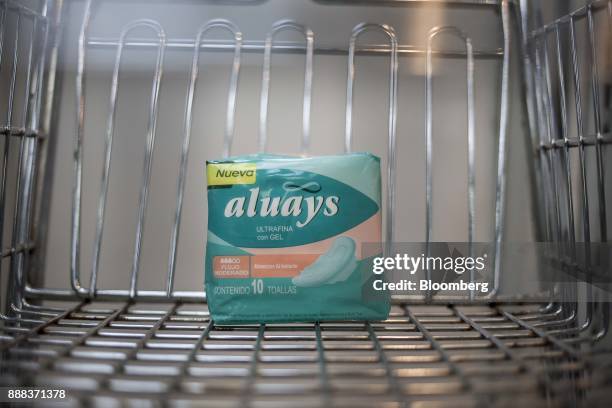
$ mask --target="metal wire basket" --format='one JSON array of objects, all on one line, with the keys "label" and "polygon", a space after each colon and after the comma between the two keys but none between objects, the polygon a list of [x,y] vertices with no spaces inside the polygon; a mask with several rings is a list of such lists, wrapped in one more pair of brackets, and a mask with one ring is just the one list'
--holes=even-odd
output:
[{"label": "metal wire basket", "polygon": [[[610,395],[609,296],[573,281],[532,298],[504,290],[503,243],[513,237],[506,219],[509,211],[530,214],[536,239],[551,244],[547,263],[587,283],[605,284],[611,273],[605,253],[610,232],[610,114],[610,32],[612,1],[595,0],[548,23],[538,7],[527,2],[459,0],[430,3],[415,0],[359,1],[355,17],[341,0],[302,1],[295,9],[256,0],[224,2],[179,2],[172,16],[162,1],[145,6],[137,2],[47,1],[30,3],[2,0],[0,51],[3,118],[0,237],[3,312],[0,316],[0,386],[43,386],[70,390],[66,404],[212,406],[501,406],[521,404],[554,406],[605,405]],[[326,133],[316,121],[318,103],[331,110],[333,103],[316,97],[318,70],[332,72],[337,63],[346,89],[338,148],[350,153],[360,142],[359,79],[356,59],[373,60],[384,85],[385,144],[372,137],[369,146],[383,150],[385,174],[385,242],[406,241],[413,221],[424,227],[424,242],[434,242],[444,217],[433,197],[444,155],[435,147],[434,129],[445,124],[438,106],[453,89],[462,95],[457,124],[465,151],[465,241],[470,244],[484,240],[493,242],[492,292],[483,297],[449,298],[427,293],[395,299],[389,320],[382,322],[342,322],[220,326],[210,319],[204,292],[179,280],[203,273],[178,265],[185,256],[202,257],[202,245],[188,233],[190,165],[216,150],[225,157],[238,148],[263,151],[286,142],[275,140],[269,124],[273,83],[273,52],[288,72],[296,70],[284,57],[305,61],[300,91],[299,151],[320,153],[314,141],[318,130],[327,137],[338,129]],[[128,162],[140,157],[135,210],[115,223],[128,225],[133,233],[118,233],[108,216],[119,211],[112,192],[113,177],[135,178],[113,157],[126,150]],[[398,157],[410,157],[405,146],[417,146],[422,141],[424,214],[414,218],[401,203],[408,178]],[[508,152],[519,144],[518,136],[529,151],[521,185],[533,196],[533,207],[510,210]],[[260,80],[258,137],[236,144],[241,98],[239,83],[256,83]],[[404,17],[444,9],[448,25],[420,27],[409,33],[401,24]],[[160,200],[158,179],[174,179],[161,187],[163,196],[171,195],[171,222],[151,227],[151,216]],[[200,124],[200,83],[206,75],[214,76],[216,96],[207,102],[209,126]],[[140,92],[141,116],[123,117],[122,100]],[[161,233],[166,247],[146,262],[147,237]],[[312,7],[330,14],[311,28],[297,17]],[[176,160],[172,171],[156,172],[152,159],[160,151]],[[140,133],[144,139],[118,151],[119,135]],[[163,106],[163,81],[174,83],[174,106]],[[425,117],[419,137],[402,130],[414,117]],[[469,18],[488,26],[484,39],[474,40]],[[195,129],[211,129],[216,125],[223,137],[194,138]],[[482,173],[495,174],[488,182],[491,195],[482,200]],[[346,42],[318,40],[319,32],[346,36]],[[489,81],[492,97],[482,97],[475,84]],[[364,42],[369,31],[382,34],[387,43]],[[441,36],[455,38],[457,48],[436,46]],[[455,84],[444,81],[445,64],[455,73]],[[412,104],[420,104],[423,116],[406,114]],[[277,40],[283,31],[298,34],[295,40]],[[129,259],[125,268],[119,268],[112,258]],[[57,195],[63,184],[71,186],[71,194]],[[70,219],[61,221],[56,208],[65,209]],[[414,75],[404,74],[408,63],[418,68]],[[483,146],[481,133],[488,133],[489,150]],[[353,24],[365,14],[374,22]],[[97,82],[102,76],[109,85],[104,92]],[[243,34],[240,26],[254,20]]]}]

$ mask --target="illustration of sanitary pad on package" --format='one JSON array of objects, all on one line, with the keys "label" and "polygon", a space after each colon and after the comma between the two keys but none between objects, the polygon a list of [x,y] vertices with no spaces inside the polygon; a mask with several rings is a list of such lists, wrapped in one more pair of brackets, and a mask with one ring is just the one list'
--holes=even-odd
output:
[{"label": "illustration of sanitary pad on package", "polygon": [[362,253],[363,243],[381,243],[381,193],[380,160],[371,154],[358,153],[346,155],[304,158],[270,155],[254,155],[233,157],[222,161],[208,161],[207,166],[208,194],[208,233],[205,281],[208,303],[213,319],[218,323],[347,320],[378,320],[387,318],[390,306],[388,293],[372,291],[371,259],[382,254]]}]

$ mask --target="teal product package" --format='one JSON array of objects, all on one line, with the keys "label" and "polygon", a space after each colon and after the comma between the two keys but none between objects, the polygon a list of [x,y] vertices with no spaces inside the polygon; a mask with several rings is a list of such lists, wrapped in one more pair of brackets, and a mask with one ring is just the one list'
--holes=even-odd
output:
[{"label": "teal product package", "polygon": [[205,265],[205,284],[209,309],[216,324],[345,320],[382,320],[388,317],[390,302],[388,293],[373,291],[371,261],[383,251],[363,250],[364,243],[380,243],[382,232],[380,158],[367,153],[313,157],[295,157],[272,155],[252,155],[231,157],[225,160],[207,162],[208,202],[208,232]]}]

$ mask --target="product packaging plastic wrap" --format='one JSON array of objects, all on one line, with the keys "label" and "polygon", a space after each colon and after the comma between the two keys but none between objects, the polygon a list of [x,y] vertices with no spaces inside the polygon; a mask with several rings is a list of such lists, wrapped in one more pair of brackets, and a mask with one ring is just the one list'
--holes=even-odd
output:
[{"label": "product packaging plastic wrap", "polygon": [[208,198],[208,233],[205,282],[208,306],[216,323],[277,322],[343,320],[378,320],[387,318],[390,306],[388,293],[374,292],[372,285],[371,259],[381,253],[363,253],[363,243],[381,243],[381,183],[379,158],[367,153],[303,158],[272,155],[235,156],[225,160],[207,162]]}]

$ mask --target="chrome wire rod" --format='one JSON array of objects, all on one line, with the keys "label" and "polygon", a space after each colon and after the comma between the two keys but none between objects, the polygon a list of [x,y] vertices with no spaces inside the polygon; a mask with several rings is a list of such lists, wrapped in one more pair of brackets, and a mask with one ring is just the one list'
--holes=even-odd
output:
[{"label": "chrome wire rod", "polygon": [[[546,135],[549,143],[555,140],[558,131],[557,126],[558,122],[556,112],[553,108],[552,97],[552,83],[548,50],[545,39],[539,40],[540,46],[536,43],[536,51],[540,48],[542,56],[542,76],[541,80],[542,94],[542,112],[544,115],[544,125],[546,128]],[[554,193],[552,200],[554,204],[554,209],[553,218],[557,219],[553,222],[556,227],[556,242],[564,242],[561,218],[562,211],[561,206],[562,194],[560,186],[561,175],[559,175],[555,163],[556,158],[561,153],[557,152],[551,152],[548,158]],[[561,251],[561,245],[559,245],[559,251]],[[565,255],[560,253],[559,256]]]},{"label": "chrome wire rod", "polygon": [[[199,74],[199,64],[201,47],[195,45],[194,50],[184,116],[183,142],[182,146],[178,180],[177,202],[171,238],[171,243],[166,284],[166,292],[169,297],[174,288],[174,279],[181,220],[183,201],[186,180],[189,149],[192,127],[193,107],[197,82]],[[229,157],[234,134],[236,105],[241,53],[242,34],[234,24],[227,20],[215,19],[207,23],[200,28],[196,37],[196,44],[200,44],[207,33],[214,29],[222,29],[229,32],[233,36],[235,48],[228,93],[223,150],[223,157]]]},{"label": "chrome wire rod", "polygon": [[0,258],[3,258],[11,256],[17,253],[26,251],[26,252],[31,250],[35,247],[35,243],[32,241],[29,242],[16,245],[18,246],[7,248],[5,249],[0,252]]},{"label": "chrome wire rod", "polygon": [[[9,162],[11,155],[16,158],[14,207],[11,234],[0,237],[0,248],[2,248],[2,258],[9,257],[10,274],[7,283],[6,310],[16,306],[19,311],[22,304],[26,273],[26,261],[35,245],[30,238],[30,218],[32,203],[32,191],[37,145],[41,134],[38,130],[37,113],[41,79],[44,72],[44,47],[48,25],[46,16],[32,10],[16,2],[5,0],[2,4],[2,13],[0,19],[0,67],[3,62],[5,35],[10,27],[14,31],[12,46],[12,61],[8,83],[6,121],[2,126],[1,133],[5,138],[0,183],[0,214],[5,214],[7,203],[6,191]],[[14,136],[19,138],[18,154],[11,154],[11,140]],[[21,111],[16,110],[16,94],[21,94]],[[4,230],[6,218],[0,215],[0,231]],[[5,250],[4,243],[5,239],[10,240],[9,248]],[[17,111],[21,113],[19,123],[16,123]],[[18,75],[23,81],[17,80]],[[19,72],[18,67],[24,68]]]},{"label": "chrome wire rod", "polygon": [[175,378],[172,384],[172,388],[180,392],[180,389],[183,378],[189,375],[189,368],[192,362],[196,361],[198,353],[203,347],[205,341],[209,338],[209,334],[215,327],[214,321],[211,318],[205,325],[204,329],[200,333],[195,343],[193,348],[188,352],[184,359],[179,365],[179,369],[180,375]]},{"label": "chrome wire rod", "polygon": [[[138,222],[136,230],[135,245],[133,257],[130,286],[130,298],[135,298],[137,290],[137,281],[139,272],[143,233],[147,206],[153,155],[155,143],[159,94],[162,80],[165,45],[166,37],[162,27],[156,21],[150,20],[138,20],[127,26],[123,32],[121,38],[124,39],[129,31],[139,26],[147,27],[155,31],[159,39],[160,43],[155,66],[154,79],[152,85],[149,112],[147,135],[145,150],[145,159],[143,173],[143,182],[140,192],[138,212]],[[115,70],[113,77],[113,84],[115,89],[113,93],[116,97],[119,70],[122,47],[117,50]],[[114,129],[113,123],[109,120],[109,128]],[[112,106],[113,110],[116,108],[116,104]]]},{"label": "chrome wire rod", "polygon": [[531,37],[544,36],[550,32],[555,31],[558,25],[569,22],[570,19],[580,19],[586,17],[589,11],[595,9],[603,9],[607,5],[610,15],[612,15],[612,0],[589,0],[588,3],[577,9],[546,24],[531,32]]},{"label": "chrome wire rod", "polygon": [[[570,246],[569,248],[572,261],[576,262],[576,245],[573,196],[572,177],[572,173],[569,146],[563,150],[563,159],[565,166],[565,171],[566,201],[567,223],[567,239]],[[568,129],[566,81],[564,73],[562,49],[559,26],[556,26],[554,33],[556,55],[559,92],[559,99],[561,119],[561,137],[566,143],[569,139]]]},{"label": "chrome wire rod", "polygon": [[[2,12],[0,19],[0,67],[1,69],[2,63],[4,40],[5,23],[8,5],[6,0],[3,5]],[[3,155],[3,164],[1,169],[0,178],[0,210],[4,211],[3,210],[4,206],[4,197],[6,172],[6,168],[7,152],[5,151]],[[4,234],[0,234],[0,251],[2,251],[2,258],[4,258],[7,252],[4,248],[3,237]],[[3,231],[3,217],[0,217],[0,231]],[[14,127],[9,127],[8,125],[4,128],[8,130],[7,136],[10,136],[10,130]],[[0,276],[2,273],[2,262],[0,262]]]},{"label": "chrome wire rod", "polygon": [[107,199],[109,182],[113,139],[115,131],[115,122],[119,85],[119,77],[125,39],[134,30],[140,28],[147,28],[153,31],[159,39],[159,43],[150,100],[143,178],[140,192],[138,212],[138,219],[130,279],[130,297],[134,298],[136,294],[143,233],[146,211],[155,140],[158,102],[163,69],[165,33],[159,23],[148,19],[140,19],[132,22],[125,26],[120,35],[120,42],[116,52],[115,61],[113,72],[109,106],[109,113],[107,117],[104,163],[98,207],[90,288],[89,295],[93,297],[96,293],[105,215],[105,208]]},{"label": "chrome wire rod", "polygon": [[[25,290],[25,294],[30,298],[35,299],[58,300],[72,300],[79,296],[87,295],[88,292],[82,293],[77,293],[72,289],[63,289],[43,287],[34,287],[26,283]],[[206,302],[206,293],[203,291],[180,291],[174,290],[169,297],[176,301],[196,303]],[[124,300],[130,296],[129,288],[123,289],[97,289],[96,294],[96,299],[103,300]],[[137,294],[138,299],[153,301],[168,301],[168,296],[165,290],[139,290]]]},{"label": "chrome wire rod", "polygon": [[328,370],[324,344],[320,322],[316,322],[314,327],[315,335],[319,377],[320,386],[323,396],[324,406],[330,406],[331,402],[330,402],[332,390],[330,383],[330,376]]},{"label": "chrome wire rod", "polygon": [[74,139],[74,177],[72,195],[73,196],[71,226],[70,251],[70,282],[72,290],[78,295],[85,295],[89,292],[81,285],[80,262],[82,196],[83,162],[83,150],[85,119],[85,83],[86,49],[85,45],[92,16],[92,0],[87,0],[79,35],[78,44],[77,69],[75,80],[75,87],[77,107],[76,128]]},{"label": "chrome wire rod", "polygon": [[[22,22],[21,13],[17,13],[15,17],[15,31],[13,45],[12,62],[8,93],[6,120],[6,125],[9,129],[13,126],[17,76],[17,70],[19,58],[20,29]],[[4,145],[2,167],[0,173],[0,248],[4,248],[5,212],[7,201],[7,178],[8,174],[11,145],[11,137],[6,135]],[[14,257],[11,257],[10,270],[6,302],[7,306],[11,302],[17,285],[17,278],[13,261]],[[21,164],[22,143],[20,143],[17,171],[17,186],[19,186],[21,173],[19,171]],[[3,20],[8,12],[7,7],[5,2]],[[16,243],[11,235],[11,247],[14,248]],[[3,39],[5,26],[3,25],[0,29]],[[13,234],[15,230],[16,216],[13,226]],[[4,50],[0,49],[0,53]]]},{"label": "chrome wire rod", "polygon": [[360,35],[368,31],[379,31],[388,37],[391,49],[389,68],[388,122],[387,159],[387,193],[385,227],[385,252],[389,253],[395,237],[394,233],[396,190],[396,140],[398,71],[398,40],[394,28],[385,24],[361,23],[353,28],[349,44],[346,97],[345,124],[345,153],[352,152],[353,136],[353,108],[355,73],[355,62],[356,44]]},{"label": "chrome wire rod", "polygon": [[502,65],[502,69],[499,124],[497,176],[495,210],[495,239],[493,289],[487,294],[486,298],[492,298],[496,296],[500,289],[501,283],[501,273],[502,245],[504,228],[506,197],[506,178],[507,140],[509,108],[510,59],[511,45],[511,26],[508,0],[502,0],[501,5],[501,14],[504,48],[504,53]]},{"label": "chrome wire rod", "polygon": [[539,337],[545,339],[552,344],[561,350],[569,356],[580,360],[580,353],[579,351],[553,336],[527,322],[519,317],[507,311],[499,310],[501,314],[510,320],[516,323],[522,327],[529,330]]},{"label": "chrome wire rod", "polygon": [[266,327],[265,323],[260,323],[258,326],[257,335],[250,361],[248,364],[248,370],[249,374],[246,380],[245,392],[242,396],[242,402],[241,406],[249,406],[251,395],[255,393],[256,382],[259,371],[259,365],[263,348],[262,346],[264,339]]},{"label": "chrome wire rod", "polygon": [[[553,106],[553,100],[551,72],[551,65],[549,60],[547,39],[543,37],[538,37],[533,39],[534,56],[536,64],[536,93],[540,131],[540,144],[554,143],[558,132],[558,125],[557,114]],[[544,154],[550,186],[546,189],[549,193],[549,201],[545,209],[550,218],[549,241],[560,243],[567,241],[563,238],[562,220],[562,210],[561,205],[562,193],[559,181],[561,179],[556,165],[558,152],[550,151]],[[560,244],[553,246],[557,253],[553,256],[561,259],[567,255]],[[554,286],[551,296],[558,291],[558,287]]]},{"label": "chrome wire rod", "polygon": [[[7,109],[5,124],[6,128],[12,128],[13,116],[13,108],[15,97],[15,91],[17,76],[17,68],[19,56],[18,49],[21,17],[18,13],[15,20],[16,29],[13,44],[13,59],[12,63],[8,94]],[[5,213],[6,197],[6,187],[11,139],[7,134],[3,148],[3,158],[0,176],[0,210],[2,215]],[[0,66],[2,63],[5,25],[0,26]],[[4,226],[5,216],[0,216],[0,231],[4,231]],[[3,24],[6,19],[7,7],[7,3],[5,3],[2,16]],[[0,248],[3,248],[3,237],[3,232],[0,236]]]},{"label": "chrome wire rod", "polygon": [[304,80],[303,102],[302,111],[302,134],[300,146],[301,154],[307,154],[310,144],[310,122],[312,91],[313,63],[314,45],[314,34],[311,29],[307,27],[290,20],[282,20],[275,23],[267,36],[265,41],[264,58],[260,99],[259,132],[259,141],[258,139],[259,152],[265,153],[267,148],[268,128],[269,94],[270,90],[271,60],[274,37],[281,31],[295,31],[303,34],[306,42],[306,54]]},{"label": "chrome wire rod", "polygon": [[[34,216],[39,165],[41,161],[39,151],[40,145],[46,132],[40,129],[40,112],[42,104],[43,83],[45,83],[47,70],[46,60],[50,26],[47,18],[48,8],[46,3],[39,17],[32,20],[32,34],[27,78],[26,94],[24,104],[24,128],[33,131],[32,137],[24,139],[25,166],[23,170],[23,183],[21,201],[22,208],[16,213],[19,220],[19,227],[17,231],[17,242],[21,244],[33,242],[36,250],[39,241],[36,236]],[[25,295],[25,289],[26,283],[33,268],[28,265],[31,260],[31,251],[23,251],[16,259],[19,270],[17,297],[12,303],[19,305],[21,310],[28,305]],[[36,59],[32,63],[32,54],[35,50]]]},{"label": "chrome wire rod", "polygon": [[461,382],[461,387],[466,390],[470,391],[472,387],[467,375],[464,372],[464,367],[453,360],[449,351],[445,349],[438,339],[436,337],[435,332],[430,331],[424,323],[420,321],[418,317],[409,305],[404,305],[403,308],[409,318],[411,323],[415,325],[417,330],[421,333],[432,349],[436,350],[441,358],[441,360],[447,364],[452,374],[456,375]]},{"label": "chrome wire rod", "polygon": [[[540,95],[536,94],[536,100],[541,106],[538,113],[541,134],[540,139],[539,153],[546,161],[549,183],[548,203],[544,203],[549,241],[558,241],[557,254],[547,254],[554,268],[567,267],[584,275],[587,285],[585,291],[588,302],[570,302],[562,306],[570,315],[566,320],[576,321],[576,326],[570,329],[561,329],[556,332],[567,334],[571,332],[577,334],[586,331],[596,333],[575,338],[571,341],[595,341],[607,333],[607,322],[600,323],[597,319],[608,319],[609,310],[605,300],[591,297],[595,293],[589,284],[598,266],[593,264],[592,250],[593,226],[599,230],[599,240],[607,243],[607,224],[602,146],[612,141],[608,134],[602,133],[601,108],[599,96],[600,89],[594,13],[599,12],[610,21],[612,1],[589,1],[579,9],[553,21],[544,28],[533,31],[530,37],[530,44],[535,51],[536,64],[540,58],[540,66],[536,67],[536,81],[540,82]],[[581,72],[577,28],[577,21],[584,19],[586,27],[584,41],[588,56],[584,62],[591,65]],[[595,131],[587,133],[588,114],[584,109],[583,85],[590,86],[592,107],[590,114]],[[596,175],[595,183],[589,184],[588,146],[594,146]],[[548,57],[548,43],[552,44],[554,65],[551,70],[557,75],[553,81]],[[577,148],[578,160],[574,170],[570,153],[570,148]],[[582,321],[578,324],[578,314],[581,304],[585,309]],[[599,207],[596,211],[590,210],[594,194]],[[564,288],[564,292],[577,292],[577,287]],[[578,241],[583,242],[583,248],[577,253]],[[573,99],[574,111],[567,106]],[[585,82],[581,77],[584,73],[589,77]],[[575,129],[570,129],[575,121]]]},{"label": "chrome wire rod", "polygon": [[372,342],[379,359],[385,370],[386,375],[389,379],[390,391],[398,401],[402,401],[404,397],[401,384],[396,375],[394,375],[393,365],[388,356],[384,346],[371,322],[367,321],[366,324],[366,329],[369,334],[369,337]]},{"label": "chrome wire rod", "polygon": [[[589,44],[591,72],[591,89],[593,108],[594,122],[597,139],[602,142],[602,131],[600,107],[600,97],[599,92],[600,86],[599,75],[597,66],[598,62],[598,57],[596,49],[595,27],[592,7],[588,7],[587,12],[588,33],[587,40]],[[597,179],[598,191],[599,223],[600,237],[602,242],[607,242],[607,223],[604,166],[604,160],[601,143],[596,144]],[[612,14],[612,2],[610,2],[610,10]]]},{"label": "chrome wire rod", "polygon": [[[428,50],[432,49],[433,42],[437,36],[443,33],[450,34],[460,39],[465,45],[467,57],[466,62],[466,88],[467,110],[467,140],[468,162],[468,239],[470,256],[472,257],[475,225],[475,141],[474,118],[474,64],[471,38],[455,26],[444,26],[442,27],[434,27],[430,32],[428,38]],[[428,51],[427,58],[426,85],[426,252],[429,257],[433,231],[433,172],[432,168],[433,162],[433,55]],[[427,279],[431,281],[431,268],[426,269]],[[470,269],[470,281],[474,282],[474,270]],[[426,294],[426,299],[430,300],[432,296],[429,289]],[[473,298],[475,292],[471,291],[469,296]]]},{"label": "chrome wire rod", "polygon": [[55,317],[37,325],[28,332],[24,334],[13,339],[13,341],[5,343],[0,343],[0,352],[3,352],[38,333],[42,331],[44,328],[54,324],[60,320],[70,315],[74,312],[78,310],[84,305],[86,301],[82,301],[71,308],[66,309],[63,313],[59,314]]},{"label": "chrome wire rod", "polygon": [[[562,246],[551,244],[561,241],[559,225],[560,225],[559,196],[556,169],[554,163],[554,153],[539,149],[543,188],[542,192],[543,198],[542,208],[546,217],[546,242],[550,242],[553,249],[545,249],[545,256],[559,257]],[[547,84],[548,65],[544,66],[548,59],[542,57],[546,55],[542,50],[542,39],[536,39],[532,45],[535,68],[534,77],[534,91],[538,128],[538,143],[541,145],[552,140],[551,126],[553,125],[549,107],[549,96]],[[556,292],[559,290],[558,285],[553,285],[550,290],[551,301],[550,306],[552,307]]]},{"label": "chrome wire rod", "polygon": [[[590,209],[589,202],[588,178],[587,174],[585,146],[582,143],[578,151],[581,180],[582,210],[582,222],[584,246],[584,256],[587,270],[590,269],[591,259],[591,245],[590,218],[589,213]],[[575,20],[570,18],[569,26],[570,32],[570,58],[574,83],[576,126],[579,140],[582,140],[584,136],[584,130],[582,106],[582,99],[580,71],[576,48],[577,48],[575,29]],[[593,281],[590,272],[587,276],[587,296],[585,321],[582,327],[584,331],[593,323],[594,305],[590,300],[593,296],[592,286],[589,284]]]},{"label": "chrome wire rod", "polygon": [[[499,350],[505,355],[506,359],[510,360],[518,364],[521,371],[529,372],[536,377],[539,377],[539,372],[531,365],[526,361],[527,359],[519,354],[513,347],[507,345],[504,341],[499,338],[482,324],[479,323],[455,306],[453,308],[454,312],[460,319],[469,324],[471,328],[479,332],[482,336],[488,340]],[[542,378],[538,380],[545,386],[551,386],[552,382],[548,377],[542,375]]]},{"label": "chrome wire rod", "polygon": [[[12,241],[11,246],[14,248],[27,240],[30,203],[31,199],[32,175],[32,167],[35,159],[32,148],[35,147],[36,139],[22,138],[19,145],[19,152],[17,169],[16,194],[12,232]],[[20,127],[25,128],[30,124],[32,113],[33,101],[36,95],[31,89],[33,71],[34,47],[39,27],[38,20],[33,18],[28,47],[22,111]],[[26,252],[21,251],[11,258],[11,281],[13,303],[20,307],[23,296],[23,285],[25,277],[24,264],[24,256]]]},{"label": "chrome wire rod", "polygon": [[[218,52],[233,52],[234,46],[233,41],[217,39],[208,39],[201,42],[200,46],[203,51]],[[392,50],[389,44],[366,43],[356,47],[355,55],[382,55],[391,54]],[[302,42],[292,41],[275,41],[274,52],[283,53],[303,54],[307,49],[307,45]],[[409,44],[398,44],[397,49],[398,57],[425,57],[427,52],[426,48]],[[190,38],[167,38],[167,49],[175,51],[192,51],[196,43]],[[349,50],[345,47],[338,45],[320,45],[313,48],[314,55],[329,55],[333,56],[348,55]],[[87,43],[89,47],[102,50],[107,49],[114,49],[117,45],[117,39],[106,37],[96,37],[92,36]],[[504,50],[495,48],[487,49],[473,49],[474,59],[502,59]],[[244,40],[242,47],[243,53],[263,53],[265,49],[265,40]],[[125,48],[140,49],[155,48],[156,43],[146,38],[133,38],[126,41]],[[465,52],[460,50],[433,50],[434,55],[446,58],[466,58]]]}]

